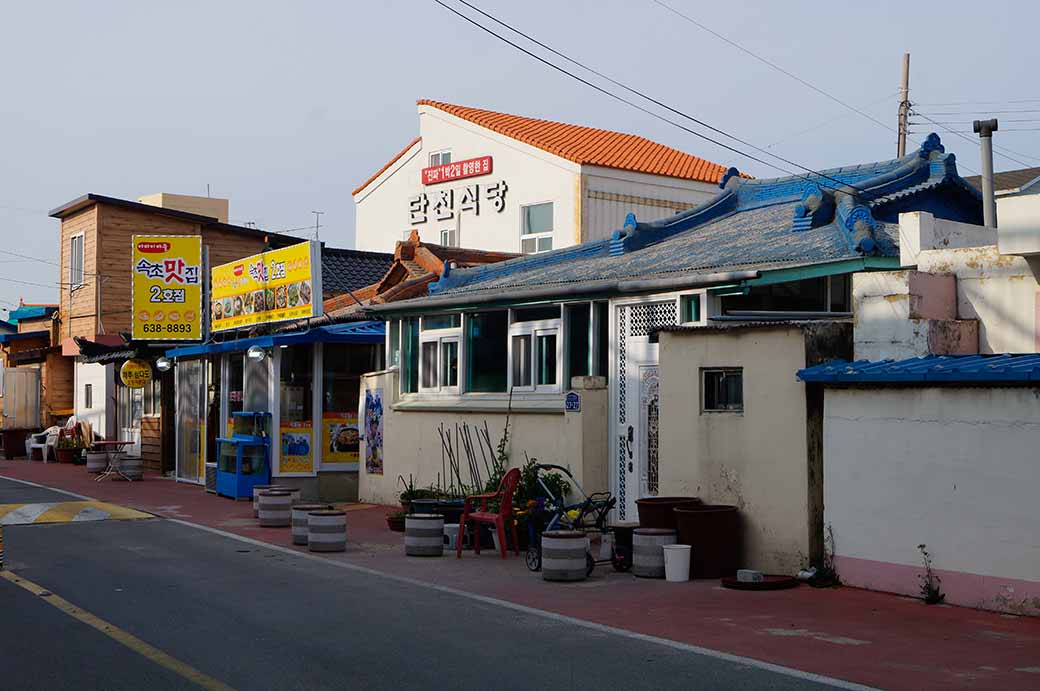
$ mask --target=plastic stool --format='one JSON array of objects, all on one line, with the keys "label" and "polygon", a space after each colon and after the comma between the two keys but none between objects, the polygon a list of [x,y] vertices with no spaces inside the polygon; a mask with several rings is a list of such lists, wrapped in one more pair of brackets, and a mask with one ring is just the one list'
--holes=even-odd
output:
[{"label": "plastic stool", "polygon": [[459,538],[459,532],[460,526],[457,524],[444,524],[444,540],[445,548],[449,550],[453,550],[457,549],[457,542]]}]

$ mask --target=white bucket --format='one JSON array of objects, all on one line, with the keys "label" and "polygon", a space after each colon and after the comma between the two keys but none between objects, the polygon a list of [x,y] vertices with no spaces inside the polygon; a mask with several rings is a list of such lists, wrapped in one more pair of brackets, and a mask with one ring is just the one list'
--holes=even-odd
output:
[{"label": "white bucket", "polygon": [[665,568],[665,577],[668,582],[685,582],[689,580],[691,556],[692,549],[690,545],[676,544],[662,546],[664,556]]}]

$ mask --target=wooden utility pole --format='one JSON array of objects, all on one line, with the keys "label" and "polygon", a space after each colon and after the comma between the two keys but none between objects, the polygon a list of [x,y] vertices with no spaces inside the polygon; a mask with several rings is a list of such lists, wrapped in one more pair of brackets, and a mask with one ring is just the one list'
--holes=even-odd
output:
[{"label": "wooden utility pole", "polygon": [[910,53],[905,53],[903,59],[901,89],[900,93],[901,97],[898,113],[898,126],[897,157],[903,157],[905,154],[909,112],[910,108],[909,95],[909,77]]}]

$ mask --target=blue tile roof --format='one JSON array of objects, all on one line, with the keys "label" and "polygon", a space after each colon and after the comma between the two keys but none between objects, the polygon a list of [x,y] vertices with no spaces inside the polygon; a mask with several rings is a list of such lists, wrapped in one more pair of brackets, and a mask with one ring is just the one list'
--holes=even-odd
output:
[{"label": "blue tile roof", "polygon": [[57,305],[21,305],[15,309],[10,311],[8,319],[12,323],[17,324],[19,320],[43,317],[52,314],[58,310]]},{"label": "blue tile roof", "polygon": [[946,153],[937,135],[930,135],[919,150],[898,159],[828,170],[820,173],[772,179],[743,179],[732,168],[722,182],[723,192],[701,206],[661,220],[641,224],[631,215],[613,238],[546,253],[473,268],[449,271],[429,288],[430,296],[465,296],[481,292],[633,279],[650,279],[749,269],[764,269],[816,264],[866,256],[898,257],[897,214],[915,207],[949,219],[981,224],[981,196],[957,174],[954,155]]},{"label": "blue tile roof", "polygon": [[902,360],[861,361],[849,362],[841,360],[826,363],[798,371],[797,376],[802,382],[827,384],[908,383],[1022,383],[1040,382],[1040,353],[1022,354],[970,355],[937,356],[933,355]]}]

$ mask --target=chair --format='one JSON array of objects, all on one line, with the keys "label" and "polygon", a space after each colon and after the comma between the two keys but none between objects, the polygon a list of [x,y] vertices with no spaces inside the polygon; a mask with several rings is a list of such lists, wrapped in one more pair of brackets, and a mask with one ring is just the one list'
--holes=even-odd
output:
[{"label": "chair", "polygon": [[41,456],[44,463],[48,462],[48,454],[52,454],[57,462],[57,454],[53,451],[57,446],[58,439],[60,435],[60,428],[55,425],[41,432],[30,435],[30,442],[27,446],[28,456],[31,461],[33,449],[41,449]]},{"label": "chair", "polygon": [[[473,524],[472,541],[475,554],[480,554],[480,539],[477,529],[479,523],[493,524],[497,535],[502,558],[506,558],[506,524],[510,525],[515,552],[519,557],[519,545],[516,525],[512,512],[512,499],[517,486],[521,478],[521,471],[515,468],[508,471],[502,479],[496,492],[465,497],[463,512],[460,522],[460,535],[464,535],[468,521]],[[500,500],[499,509],[494,512],[488,511],[489,500]],[[471,504],[480,499],[480,509],[476,511],[471,510]],[[462,539],[457,542],[457,557],[461,559]]]}]

